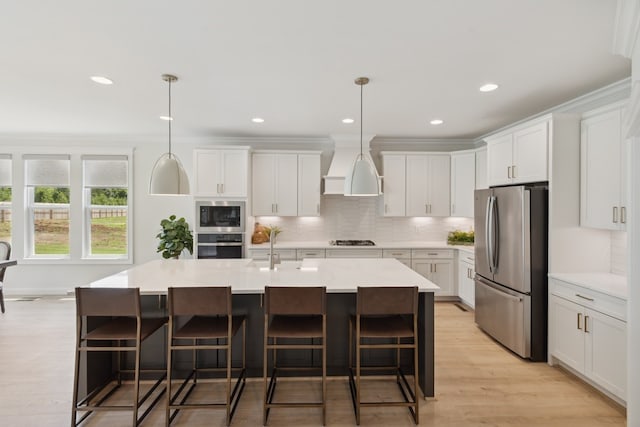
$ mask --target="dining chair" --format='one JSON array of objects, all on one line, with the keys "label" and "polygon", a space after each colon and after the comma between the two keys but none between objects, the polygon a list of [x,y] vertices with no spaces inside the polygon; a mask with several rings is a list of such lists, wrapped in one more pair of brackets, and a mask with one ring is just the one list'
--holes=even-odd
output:
[{"label": "dining chair", "polygon": [[[0,241],[0,260],[9,260],[11,253],[11,246],[8,242],[4,241]],[[5,313],[5,308],[3,292],[3,286],[4,278],[7,267],[2,267],[4,268],[0,268],[0,308],[2,313]]]}]

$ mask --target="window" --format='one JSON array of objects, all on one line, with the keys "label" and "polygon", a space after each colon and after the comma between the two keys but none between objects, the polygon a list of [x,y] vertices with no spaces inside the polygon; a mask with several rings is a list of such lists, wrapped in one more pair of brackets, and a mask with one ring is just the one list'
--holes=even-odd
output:
[{"label": "window", "polygon": [[128,163],[127,156],[82,156],[83,174],[84,226],[84,257],[119,258],[128,258],[128,207],[129,203],[128,186]]},{"label": "window", "polygon": [[7,155],[0,155],[0,240],[6,241],[11,243],[11,236],[12,230],[11,226],[12,212],[12,172],[11,157]]},{"label": "window", "polygon": [[49,257],[60,258],[69,256],[70,194],[70,156],[38,155],[25,155],[25,198],[27,217],[26,225],[28,238],[25,247],[25,257]]}]

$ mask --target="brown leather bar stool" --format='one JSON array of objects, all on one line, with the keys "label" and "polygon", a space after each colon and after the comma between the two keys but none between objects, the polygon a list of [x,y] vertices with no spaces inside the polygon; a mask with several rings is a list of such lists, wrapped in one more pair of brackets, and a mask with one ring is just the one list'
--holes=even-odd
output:
[{"label": "brown leather bar stool", "polygon": [[[415,423],[419,424],[418,383],[418,330],[417,325],[418,303],[418,287],[358,287],[356,315],[350,317],[349,340],[349,381],[356,419],[356,424],[360,424],[360,407],[399,406],[408,407]],[[362,370],[380,372],[391,371],[395,373],[396,380],[405,401],[361,401],[361,374]],[[361,366],[361,353],[362,349],[396,349],[396,366]],[[413,391],[400,366],[400,349],[413,349]],[[353,361],[354,331],[356,356],[355,367],[355,379]]]},{"label": "brown leather bar stool", "polygon": [[[244,315],[233,315],[231,287],[198,287],[168,288],[169,325],[167,361],[167,391],[166,424],[168,426],[181,409],[226,408],[226,426],[230,423],[246,382],[246,324]],[[188,403],[187,400],[197,383],[199,372],[224,372],[226,380],[226,395],[223,403]],[[171,388],[173,351],[192,350],[192,368],[177,390],[173,395]],[[202,368],[198,366],[197,350],[223,350],[225,354],[225,367]],[[242,326],[242,367],[232,368],[232,339]],[[231,382],[233,370],[240,371],[232,391]],[[182,394],[190,380],[191,386]],[[222,339],[223,343],[218,342]]]},{"label": "brown leather bar stool", "polygon": [[[73,393],[72,426],[80,424],[94,411],[132,411],[132,425],[136,426],[143,420],[162,396],[166,389],[162,388],[153,401],[139,418],[138,415],[139,409],[165,379],[166,370],[141,369],[141,343],[166,324],[167,318],[141,318],[140,292],[138,288],[75,288],[77,319],[74,388]],[[117,352],[117,370],[111,374],[116,378],[110,378],[106,383],[86,392],[87,396],[78,402],[80,365],[81,354],[92,352]],[[109,405],[103,404],[122,384],[123,374],[132,374],[134,383],[133,401],[131,405]],[[156,373],[160,376],[144,396],[140,399],[140,375],[146,373]],[[134,369],[122,369],[122,357],[126,352],[135,352]],[[86,412],[77,423],[76,422],[78,412]]]},{"label": "brown leather bar stool", "polygon": [[[326,424],[326,287],[276,287],[266,286],[265,292],[264,308],[265,312],[264,333],[264,356],[263,361],[264,391],[263,422],[266,426],[271,408],[282,407],[313,407],[322,408],[322,423]],[[320,349],[322,354],[321,359],[322,383],[322,398],[320,402],[273,402],[278,376],[278,371],[317,371],[319,367],[277,367],[277,351],[288,349]],[[269,350],[272,350],[273,367],[270,381],[268,381],[268,361]],[[313,339],[320,339],[322,344],[315,344]],[[311,343],[304,342],[311,339]]]}]

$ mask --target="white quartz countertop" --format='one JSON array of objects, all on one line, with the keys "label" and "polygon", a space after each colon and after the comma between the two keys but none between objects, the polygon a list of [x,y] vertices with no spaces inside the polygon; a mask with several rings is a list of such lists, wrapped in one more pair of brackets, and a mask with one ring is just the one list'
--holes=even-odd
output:
[{"label": "white quartz countertop", "polygon": [[[273,248],[280,249],[351,249],[355,248],[362,249],[458,249],[466,252],[473,253],[474,246],[450,245],[445,242],[406,241],[384,242],[386,241],[375,242],[375,246],[339,246],[329,244],[329,241],[283,241],[275,243]],[[269,249],[269,243],[263,243],[261,244],[251,244],[247,245],[248,250],[257,249]]]},{"label": "white quartz countertop", "polygon": [[609,273],[549,273],[548,277],[603,293],[626,300],[628,295],[627,280],[625,276],[617,275]]},{"label": "white quartz countertop", "polygon": [[420,292],[435,292],[439,287],[418,273],[392,258],[360,259],[331,258],[333,259],[305,259],[301,261],[284,261],[276,266],[277,270],[269,270],[268,262],[249,259],[218,259],[154,260],[90,283],[89,287],[139,287],[142,294],[165,294],[168,287],[230,285],[233,293],[240,294],[263,293],[265,285],[280,286],[327,286],[327,292],[356,292],[358,286],[418,286]]}]

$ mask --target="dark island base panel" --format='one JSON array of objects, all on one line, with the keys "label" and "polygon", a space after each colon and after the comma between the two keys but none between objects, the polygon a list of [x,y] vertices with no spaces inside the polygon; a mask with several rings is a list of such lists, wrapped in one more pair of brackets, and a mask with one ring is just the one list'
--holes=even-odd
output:
[{"label": "dark island base panel", "polygon": [[[356,293],[328,293],[327,298],[327,375],[344,376],[348,374],[348,343],[349,315],[355,313]],[[233,295],[234,313],[245,314],[247,318],[247,340],[246,357],[248,377],[262,377],[264,314],[262,307],[262,295],[244,295]],[[434,294],[430,292],[419,293],[419,383],[425,397],[434,397]],[[116,367],[115,360],[107,353],[91,353],[82,365],[82,377],[89,373],[86,383],[82,378],[79,384],[87,384],[90,389],[104,383],[108,378],[112,368]],[[163,369],[166,365],[166,351],[167,341],[166,334],[159,331],[144,342],[142,348],[142,369]],[[278,365],[320,366],[320,350],[290,350],[278,352]],[[362,351],[362,365],[391,365],[395,363],[395,350],[379,350],[377,351]],[[142,297],[144,316],[165,315],[166,300],[164,296],[147,296]],[[226,353],[222,351],[206,351],[198,353],[198,364],[202,367],[224,366]],[[174,352],[174,373],[178,376],[192,368],[191,351]],[[235,366],[241,366],[241,330],[234,338],[233,360]],[[412,373],[412,357],[409,350],[403,350],[401,354],[403,369],[408,373]],[[133,366],[133,355],[128,353],[125,357],[125,365],[130,368]]]}]

